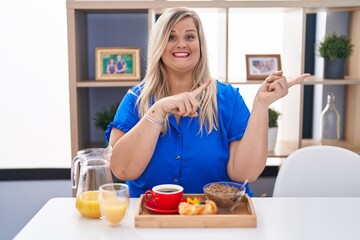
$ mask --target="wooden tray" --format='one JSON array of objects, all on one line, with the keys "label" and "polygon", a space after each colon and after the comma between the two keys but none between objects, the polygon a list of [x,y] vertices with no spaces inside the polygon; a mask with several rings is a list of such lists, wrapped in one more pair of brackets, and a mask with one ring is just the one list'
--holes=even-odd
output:
[{"label": "wooden tray", "polygon": [[[144,195],[141,195],[139,201],[136,212],[135,219],[135,227],[140,228],[256,228],[256,216],[251,198],[246,195],[245,196],[240,204],[234,211],[230,213],[210,215],[190,215],[168,214],[160,214],[147,209],[144,205],[146,201]],[[193,198],[195,197],[207,198],[202,194],[184,194],[184,198],[189,197]]]}]

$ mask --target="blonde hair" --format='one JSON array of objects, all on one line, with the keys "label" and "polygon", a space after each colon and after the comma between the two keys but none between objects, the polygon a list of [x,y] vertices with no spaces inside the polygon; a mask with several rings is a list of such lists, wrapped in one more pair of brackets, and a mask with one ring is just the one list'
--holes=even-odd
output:
[{"label": "blonde hair", "polygon": [[[155,101],[171,95],[169,89],[167,78],[167,74],[163,63],[161,59],[163,53],[166,47],[171,31],[176,23],[186,17],[191,17],[193,20],[197,30],[199,38],[200,52],[200,59],[193,71],[193,85],[192,90],[197,88],[206,81],[212,78],[210,72],[208,64],[208,58],[204,33],[200,18],[196,12],[187,8],[174,8],[166,11],[159,17],[150,34],[148,45],[147,70],[146,74],[143,80],[143,86],[139,97],[137,103],[139,107],[139,116],[143,117],[144,115]],[[211,85],[204,90],[201,97],[199,115],[199,123],[200,127],[199,131],[201,134],[204,125],[208,134],[218,126],[218,114],[216,93],[217,89],[216,81],[212,79]],[[168,119],[165,119],[166,123],[162,133],[165,133],[169,124]]]}]

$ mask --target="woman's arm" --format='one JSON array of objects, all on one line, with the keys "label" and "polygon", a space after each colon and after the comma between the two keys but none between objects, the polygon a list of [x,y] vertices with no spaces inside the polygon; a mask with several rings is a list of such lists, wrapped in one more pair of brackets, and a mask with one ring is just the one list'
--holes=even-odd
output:
[{"label": "woman's arm", "polygon": [[[112,171],[117,178],[124,180],[135,179],[139,177],[148,165],[154,152],[158,139],[162,129],[162,126],[153,123],[143,118],[130,130],[126,133],[118,129],[112,128],[109,143],[113,148],[110,164]],[[160,122],[164,120],[161,118],[160,111],[156,105],[153,105],[147,113],[150,117],[156,119]]]},{"label": "woman's arm", "polygon": [[230,144],[230,158],[227,167],[228,175],[232,180],[242,182],[247,179],[251,182],[256,180],[263,170],[265,166],[267,157],[267,146],[268,124],[268,111],[267,107],[260,104],[255,101],[250,116],[246,130],[242,139],[237,141],[232,141]]},{"label": "woman's arm", "polygon": [[171,113],[181,116],[185,116],[196,117],[200,103],[196,98],[204,89],[208,87],[211,81],[208,81],[192,92],[186,92],[172,96],[166,97],[154,103],[154,104],[147,112],[147,114],[150,118],[143,117],[131,130],[126,133],[117,129],[112,129],[109,143],[113,148],[110,164],[111,169],[117,178],[124,180],[135,179],[141,175],[149,163],[153,155],[157,143],[163,127],[159,123],[164,122],[164,116]]},{"label": "woman's arm", "polygon": [[288,89],[294,85],[303,81],[310,74],[303,74],[294,80],[287,82],[286,78],[283,75],[282,71],[278,71],[273,73],[267,77],[255,96],[254,102],[246,130],[242,139],[230,143],[230,156],[227,168],[228,174],[231,179],[235,181],[245,181],[246,178],[251,182],[257,179],[265,167],[267,157],[268,123],[268,108],[270,104],[287,95]]}]

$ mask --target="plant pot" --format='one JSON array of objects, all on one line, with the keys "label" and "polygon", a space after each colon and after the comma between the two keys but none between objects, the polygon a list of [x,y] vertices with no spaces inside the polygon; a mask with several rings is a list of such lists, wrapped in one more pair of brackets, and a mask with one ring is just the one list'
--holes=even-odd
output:
[{"label": "plant pot", "polygon": [[345,59],[343,58],[339,58],[335,60],[325,59],[324,66],[324,78],[329,79],[342,79],[344,78],[345,68]]},{"label": "plant pot", "polygon": [[278,128],[279,127],[273,127],[268,129],[268,152],[273,152],[275,148],[277,138]]}]

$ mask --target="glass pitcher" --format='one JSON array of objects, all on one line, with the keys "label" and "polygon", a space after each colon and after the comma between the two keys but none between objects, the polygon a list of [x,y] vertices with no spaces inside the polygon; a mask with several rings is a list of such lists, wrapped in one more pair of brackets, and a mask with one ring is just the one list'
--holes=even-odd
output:
[{"label": "glass pitcher", "polygon": [[110,169],[110,158],[112,151],[111,146],[104,148],[89,148],[78,151],[77,156],[73,160],[71,171],[71,180],[73,189],[77,189],[76,198],[76,208],[78,209],[82,216],[89,218],[100,218],[100,212],[98,198],[99,187],[104,184],[113,182],[113,181]]}]

